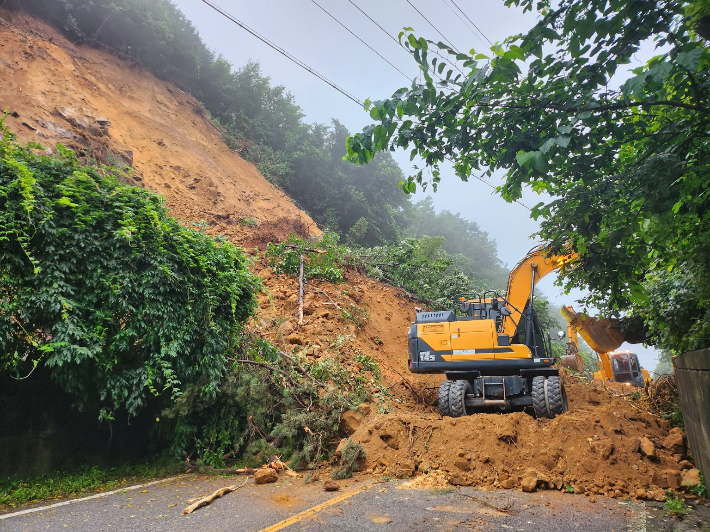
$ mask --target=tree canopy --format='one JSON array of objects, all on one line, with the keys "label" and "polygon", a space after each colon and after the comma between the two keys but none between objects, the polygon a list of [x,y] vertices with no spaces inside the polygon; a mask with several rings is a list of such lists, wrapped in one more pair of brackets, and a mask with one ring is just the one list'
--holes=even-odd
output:
[{"label": "tree canopy", "polygon": [[[429,41],[407,29],[399,36],[421,68],[424,81],[396,91],[390,99],[365,103],[375,123],[347,140],[348,159],[357,164],[368,163],[376,152],[405,147],[433,170],[428,181],[422,171],[399,183],[406,193],[440,182],[440,165],[450,159],[459,178],[505,171],[505,182],[498,191],[509,202],[520,197],[524,185],[550,197],[535,206],[531,215],[542,218],[540,236],[559,250],[569,245],[581,255],[576,267],[567,270],[566,286],[591,289],[588,301],[611,315],[630,311],[648,325],[648,340],[679,350],[709,345],[710,296],[708,292],[710,208],[709,184],[710,56],[706,42],[696,35],[697,18],[687,15],[696,5],[681,1],[564,0],[557,5],[547,1],[510,0],[506,3],[539,10],[540,20],[531,30],[494,45],[488,55],[474,51],[459,54],[443,43]],[[614,75],[622,76],[643,42],[655,41],[659,54],[639,68],[620,86],[614,87]],[[653,308],[650,297],[669,284],[679,289],[671,304]],[[671,320],[667,308],[680,306],[687,320]]]}]

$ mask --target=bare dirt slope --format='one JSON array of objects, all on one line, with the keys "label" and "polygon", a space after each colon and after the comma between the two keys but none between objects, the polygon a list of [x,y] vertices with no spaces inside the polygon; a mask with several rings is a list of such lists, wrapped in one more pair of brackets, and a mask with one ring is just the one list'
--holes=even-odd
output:
[{"label": "bare dirt slope", "polygon": [[283,193],[267,181],[255,167],[226,146],[219,131],[208,119],[200,103],[173,84],[158,79],[141,66],[121,59],[107,51],[86,46],[75,46],[50,27],[25,15],[0,10],[0,109],[11,112],[5,122],[23,142],[34,141],[51,148],[60,143],[75,150],[80,157],[94,158],[113,166],[129,165],[135,168],[134,184],[157,191],[165,196],[175,215],[184,219],[202,219],[207,211],[236,220],[244,219],[271,220],[284,216],[302,220],[313,233],[320,233],[314,223]]}]

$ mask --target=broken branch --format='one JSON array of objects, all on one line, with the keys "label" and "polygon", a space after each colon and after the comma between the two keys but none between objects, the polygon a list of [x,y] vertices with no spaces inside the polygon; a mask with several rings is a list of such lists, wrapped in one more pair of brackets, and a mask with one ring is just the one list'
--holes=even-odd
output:
[{"label": "broken branch", "polygon": [[203,498],[192,504],[184,509],[182,513],[185,514],[190,514],[195,510],[201,507],[209,504],[216,499],[221,497],[226,494],[237,490],[244,486],[248,482],[249,478],[248,478],[239,486],[234,485],[218,489],[214,492],[206,497]]}]

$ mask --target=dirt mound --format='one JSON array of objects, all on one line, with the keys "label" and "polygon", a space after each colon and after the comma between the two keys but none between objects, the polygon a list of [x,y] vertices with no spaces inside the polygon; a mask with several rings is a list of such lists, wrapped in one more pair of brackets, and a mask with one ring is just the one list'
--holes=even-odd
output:
[{"label": "dirt mound", "polygon": [[657,498],[663,501],[665,489],[678,489],[681,481],[681,460],[686,456],[680,429],[671,430],[668,422],[633,408],[627,401],[584,383],[568,384],[570,411],[552,420],[537,420],[524,412],[504,415],[479,414],[457,419],[428,414],[371,415],[350,438],[362,445],[367,453],[365,466],[370,473],[401,478],[438,471],[445,472],[449,483],[456,485],[478,485],[496,488],[553,489],[618,497]]},{"label": "dirt mound", "polygon": [[220,217],[234,224],[275,221],[283,217],[300,220],[310,234],[320,234],[313,221],[282,192],[266,180],[255,167],[226,146],[221,133],[212,123],[200,103],[173,84],[158,79],[136,63],[123,60],[104,50],[74,45],[49,26],[23,14],[0,10],[0,108],[10,112],[5,121],[22,142],[33,141],[54,150],[58,142],[69,147],[84,161],[96,160],[113,167],[133,166],[135,171],[129,183],[162,193],[175,216],[191,221]]}]

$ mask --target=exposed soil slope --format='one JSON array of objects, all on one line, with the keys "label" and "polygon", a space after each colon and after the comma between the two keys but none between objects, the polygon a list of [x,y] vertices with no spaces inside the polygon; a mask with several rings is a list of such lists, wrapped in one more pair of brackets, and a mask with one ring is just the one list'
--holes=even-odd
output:
[{"label": "exposed soil slope", "polygon": [[158,79],[139,65],[121,59],[107,51],[84,46],[75,46],[50,27],[25,15],[0,10],[0,108],[11,113],[5,121],[22,142],[34,141],[53,149],[59,143],[71,148],[81,157],[92,158],[113,166],[131,166],[135,168],[134,184],[154,190],[164,195],[175,215],[183,219],[198,220],[210,212],[237,221],[248,218],[265,221],[284,217],[302,220],[312,233],[320,233],[313,221],[283,193],[267,181],[253,165],[228,148],[198,102],[173,84]]}]

